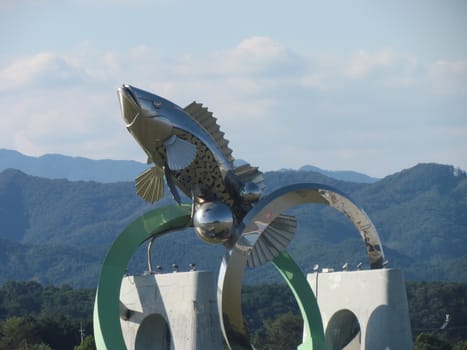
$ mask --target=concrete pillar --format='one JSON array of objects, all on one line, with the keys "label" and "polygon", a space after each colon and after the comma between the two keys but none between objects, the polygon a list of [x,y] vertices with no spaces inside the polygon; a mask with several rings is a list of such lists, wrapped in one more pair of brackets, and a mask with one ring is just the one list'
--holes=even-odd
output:
[{"label": "concrete pillar", "polygon": [[322,316],[326,339],[335,349],[358,350],[407,350],[412,349],[412,339],[405,283],[402,271],[395,269],[377,269],[369,270],[330,272],[317,272],[308,274],[307,279],[315,294]]},{"label": "concrete pillar", "polygon": [[154,349],[169,350],[180,350],[223,349],[223,344],[218,315],[216,296],[216,286],[211,272],[192,271],[142,276],[127,276],[123,278],[120,292],[121,310],[121,325],[126,347],[130,350]]}]

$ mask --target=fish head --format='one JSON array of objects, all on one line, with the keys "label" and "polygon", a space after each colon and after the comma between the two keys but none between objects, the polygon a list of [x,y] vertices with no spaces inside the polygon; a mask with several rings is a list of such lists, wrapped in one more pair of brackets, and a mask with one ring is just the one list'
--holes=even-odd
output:
[{"label": "fish head", "polygon": [[[170,109],[173,109],[175,105],[171,102],[161,97],[133,87],[129,85],[124,85],[118,89],[117,94],[119,99],[122,116],[128,130],[152,160],[157,163],[159,158],[156,153],[156,149],[165,142],[170,139],[173,134],[173,125],[168,117],[170,114]],[[164,164],[156,164],[161,166]]]}]

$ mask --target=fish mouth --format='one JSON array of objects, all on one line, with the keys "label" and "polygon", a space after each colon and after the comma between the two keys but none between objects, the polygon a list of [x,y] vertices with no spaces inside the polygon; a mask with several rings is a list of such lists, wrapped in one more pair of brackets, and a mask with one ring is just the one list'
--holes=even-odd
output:
[{"label": "fish mouth", "polygon": [[121,111],[122,115],[127,127],[131,127],[141,113],[141,108],[134,93],[133,93],[132,89],[130,85],[123,85],[117,90],[117,94],[119,99]]}]

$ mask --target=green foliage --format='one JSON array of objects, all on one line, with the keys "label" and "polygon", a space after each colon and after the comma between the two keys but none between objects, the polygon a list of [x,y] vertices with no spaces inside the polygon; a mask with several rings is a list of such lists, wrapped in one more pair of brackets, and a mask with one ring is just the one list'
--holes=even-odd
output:
[{"label": "green foliage", "polygon": [[423,282],[407,282],[407,292],[409,307],[409,312],[411,320],[412,332],[415,335],[425,332],[431,332],[438,331],[445,320],[446,315],[449,314],[449,321],[448,325],[444,330],[440,331],[438,335],[442,336],[452,342],[466,340],[465,332],[467,328],[467,284],[447,283],[433,282],[429,283]]},{"label": "green foliage", "polygon": [[295,349],[301,341],[303,330],[303,321],[299,313],[298,306],[287,285],[283,284],[262,284],[254,286],[244,286],[242,293],[242,307],[245,320],[252,334],[253,343],[257,349],[263,350]]},{"label": "green foliage", "polygon": [[[40,350],[63,349],[72,349],[75,345],[79,343],[79,323],[75,320],[63,318],[55,320],[47,319],[37,319],[30,316],[20,317],[14,316],[6,319],[0,322],[0,350]],[[86,341],[89,347],[92,344],[90,340]],[[88,321],[87,327],[90,328],[90,322]]]},{"label": "green foliage", "polygon": [[433,334],[422,333],[418,335],[414,344],[414,350],[451,350],[452,346],[447,342],[441,339]]},{"label": "green foliage", "polygon": [[71,319],[63,316],[53,319],[49,318],[39,319],[40,331],[41,339],[55,349],[71,349],[80,342],[80,335],[79,331],[82,324],[86,333],[92,332],[91,318],[83,321],[75,319]]},{"label": "green foliage", "polygon": [[264,323],[264,331],[256,333],[255,337],[253,342],[258,349],[265,350],[281,350],[296,349],[299,344],[301,344],[301,340],[303,335],[303,321],[301,317],[293,314],[288,313],[279,315],[275,320],[266,320]]},{"label": "green foliage", "polygon": [[80,335],[79,331],[82,325],[87,334],[92,333],[92,315],[95,293],[95,289],[73,289],[68,285],[63,285],[59,287],[49,286],[43,286],[35,281],[18,282],[14,281],[9,281],[0,288],[0,319],[5,319],[0,324],[0,350],[7,349],[33,349],[37,350],[58,349],[71,349],[80,342]]},{"label": "green foliage", "polygon": [[[79,181],[53,180],[29,176],[18,171],[6,170],[0,174],[0,284],[10,279],[23,280],[34,279],[44,284],[69,284],[75,287],[92,287],[96,285],[102,261],[110,244],[128,223],[151,208],[134,193],[134,183],[126,182],[106,184]],[[291,171],[271,172],[265,173],[266,193],[289,184],[304,182],[327,184],[351,196],[369,214],[380,234],[390,266],[403,269],[408,279],[434,281],[438,280],[467,282],[467,255],[464,248],[467,244],[467,175],[449,166],[433,164],[421,164],[370,184],[354,183],[336,180],[311,171]],[[298,219],[298,230],[289,250],[304,271],[310,271],[314,264],[337,268],[347,261],[353,266],[360,262],[366,263],[365,250],[357,231],[344,215],[321,205],[299,206],[291,211]],[[192,231],[181,239],[179,235],[168,235],[157,251],[157,264],[167,266],[175,262],[182,267],[194,261],[202,269],[217,271],[223,253],[221,249],[202,243]],[[256,269],[247,277],[246,283],[268,283],[280,281],[280,276],[273,271]],[[136,255],[131,267],[139,274],[147,268],[143,252]],[[168,197],[157,205],[165,205],[170,201]]]},{"label": "green foliage", "polygon": [[260,284],[262,285],[248,286],[244,286],[242,293],[242,307],[246,323],[251,330],[260,331],[264,332],[265,325],[262,323],[266,320],[273,320],[282,314],[298,314],[299,312],[296,302],[288,287],[284,284]]},{"label": "green foliage", "polygon": [[[92,311],[95,291],[91,289],[73,289],[65,284],[59,287],[43,286],[36,281],[21,282],[11,281],[0,287],[0,349],[68,349],[83,350],[94,349],[92,334]],[[467,340],[465,333],[467,326],[467,284],[445,283],[407,282],[407,291],[410,316],[415,349],[443,349],[448,343],[449,349],[466,350]],[[244,317],[252,336],[253,342],[258,349],[290,349],[295,348],[302,335],[302,322],[296,302],[286,284],[261,284],[256,286],[244,285],[242,293],[242,306]],[[450,314],[450,321],[446,329],[440,330],[446,314]],[[88,335],[80,345],[80,332],[81,324]]]},{"label": "green foliage", "polygon": [[453,350],[467,350],[467,340],[465,341],[461,341],[455,344],[455,347],[454,345]]},{"label": "green foliage", "polygon": [[96,345],[94,339],[95,338],[91,335],[84,337],[83,343],[79,345],[74,347],[74,350],[94,350],[96,349]]},{"label": "green foliage", "polygon": [[19,317],[10,317],[0,323],[0,350],[29,349],[29,345],[40,344],[40,339],[38,325],[36,320],[30,317],[25,318]]},{"label": "green foliage", "polygon": [[49,345],[42,343],[38,344],[31,345],[31,346],[26,349],[30,350],[52,350],[52,349]]},{"label": "green foliage", "polygon": [[63,285],[59,287],[49,286],[44,287],[37,282],[33,281],[20,282],[14,281],[9,281],[0,288],[0,299],[1,303],[0,312],[0,318],[6,318],[12,316],[31,316],[44,319],[58,319],[63,317],[75,319],[87,319],[92,317],[92,313],[95,294],[95,290],[91,289],[73,289],[67,285]]}]

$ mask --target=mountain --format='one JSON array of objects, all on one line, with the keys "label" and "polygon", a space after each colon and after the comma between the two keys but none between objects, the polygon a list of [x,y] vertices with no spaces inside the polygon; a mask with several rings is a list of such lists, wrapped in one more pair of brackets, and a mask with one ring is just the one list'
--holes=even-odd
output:
[{"label": "mountain", "polygon": [[317,172],[329,177],[340,180],[359,183],[373,183],[379,180],[378,178],[371,177],[365,174],[353,171],[336,171],[326,170],[310,165],[306,165],[301,167],[298,171],[302,172],[307,171]]},{"label": "mountain", "polygon": [[304,165],[297,170],[288,168],[283,168],[278,171],[288,173],[292,171],[301,172],[312,172],[319,173],[327,177],[339,180],[358,183],[373,183],[381,179],[371,177],[365,174],[349,170],[327,170],[311,165]]},{"label": "mountain", "polygon": [[[132,181],[148,167],[146,164],[134,161],[118,160],[95,160],[79,157],[73,157],[56,154],[49,154],[38,157],[33,157],[24,155],[14,150],[0,149],[0,171],[11,168],[19,170],[30,175],[38,176],[53,179],[66,179],[74,181],[95,181],[105,183],[124,181]],[[378,180],[367,175],[352,171],[334,171],[324,170],[310,165],[306,165],[299,169],[299,172],[315,172],[320,173],[326,176],[340,180],[361,183],[372,183]],[[243,163],[240,159],[237,163]],[[282,169],[286,172],[291,171]]]},{"label": "mountain", "polygon": [[[102,183],[91,181],[71,181],[63,179],[49,179],[28,175],[20,171],[9,169],[0,173],[0,284],[9,279],[35,279],[46,284],[68,283],[80,287],[92,287],[96,285],[101,264],[110,245],[121,231],[135,218],[154,207],[144,202],[134,193],[134,182]],[[451,166],[435,164],[420,164],[372,183],[356,183],[337,180],[312,171],[281,171],[264,173],[268,192],[288,184],[306,182],[327,184],[348,194],[368,213],[380,234],[389,266],[403,269],[408,280],[437,280],[467,282],[467,174]],[[356,230],[343,215],[324,206],[306,205],[290,210],[298,219],[298,231],[288,250],[305,272],[310,272],[314,264],[338,268],[347,262],[353,267],[360,262],[368,265],[363,244]],[[157,240],[154,249],[154,263],[167,267],[174,263],[187,270],[189,263],[196,262],[199,269],[217,270],[222,259],[223,247],[206,244],[198,239],[191,228],[174,235],[167,235]],[[278,274],[270,264],[265,267],[245,271],[245,282],[250,283],[257,281],[268,282],[279,280]],[[141,247],[130,263],[130,272],[141,273],[146,269],[145,247]],[[172,202],[168,197],[157,205],[165,205]]]},{"label": "mountain", "polygon": [[147,165],[136,161],[118,160],[95,160],[79,157],[73,157],[56,154],[49,154],[38,157],[27,156],[13,150],[0,149],[0,171],[10,168],[20,170],[25,173],[32,175],[53,179],[66,179],[74,181],[95,181],[105,183],[134,180],[141,172],[147,169]]}]

